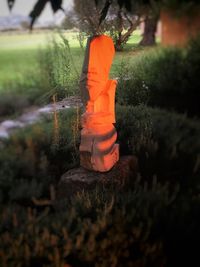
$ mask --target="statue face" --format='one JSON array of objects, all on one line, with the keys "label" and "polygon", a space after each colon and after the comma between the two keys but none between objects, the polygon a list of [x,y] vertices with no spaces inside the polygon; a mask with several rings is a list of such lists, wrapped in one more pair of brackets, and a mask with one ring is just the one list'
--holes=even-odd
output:
[{"label": "statue face", "polygon": [[114,46],[112,38],[109,37],[105,35],[100,35],[93,38],[90,43],[89,61],[88,68],[88,72],[95,75],[95,76],[98,75],[98,77],[94,77],[100,80],[108,80],[109,78],[109,74],[111,66],[115,52]]},{"label": "statue face", "polygon": [[106,84],[109,79],[109,74],[111,66],[115,52],[114,46],[112,38],[105,35],[100,35],[92,38],[90,37],[87,44],[85,57],[82,72],[80,82],[80,86],[82,99],[84,106],[88,105],[89,101],[95,101],[97,98],[105,88]]}]

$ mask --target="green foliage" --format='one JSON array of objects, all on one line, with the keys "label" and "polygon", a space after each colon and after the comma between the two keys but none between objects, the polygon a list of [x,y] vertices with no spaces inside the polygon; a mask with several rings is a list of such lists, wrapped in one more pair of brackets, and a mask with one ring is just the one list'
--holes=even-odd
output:
[{"label": "green foliage", "polygon": [[[117,106],[117,123],[118,139],[121,154],[136,154],[139,159],[140,171],[142,175],[143,179],[151,180],[154,175],[158,176],[159,181],[174,181],[179,182],[185,187],[190,185],[193,186],[193,181],[197,179],[199,172],[200,141],[199,143],[200,126],[198,120],[187,119],[186,115],[179,115],[157,109],[153,109],[143,105],[135,107],[129,107]],[[50,183],[56,184],[57,180],[64,171],[78,163],[79,129],[79,116],[77,112],[73,111],[67,111],[58,114],[58,129],[54,128],[52,118],[46,120],[28,127],[24,130],[17,131],[4,145],[1,149],[0,160],[0,181],[3,199],[3,201],[20,199],[20,196],[29,201],[29,196],[41,196],[48,193]]]},{"label": "green foliage", "polygon": [[[139,169],[138,178],[131,179],[128,187],[120,192],[97,188],[92,192],[81,192],[70,199],[52,200],[49,194],[49,187],[56,187],[61,174],[78,163],[79,125],[79,116],[75,110],[70,110],[60,113],[58,118],[59,130],[55,132],[52,119],[47,117],[42,122],[18,132],[1,148],[0,161],[0,266],[55,266],[62,267],[66,262],[72,266],[113,266],[174,267],[185,262],[192,264],[199,258],[193,240],[198,240],[200,203],[199,202],[199,158],[200,146],[199,139],[200,127],[198,121],[189,119],[185,116],[141,105],[136,107],[129,106],[117,106],[117,121],[118,139],[121,149],[121,154],[130,153],[137,154],[139,161]],[[46,204],[42,204],[44,198],[48,200]],[[34,202],[35,197],[39,202]]]},{"label": "green foliage", "polygon": [[149,58],[148,60],[145,58],[149,55],[145,53],[144,55],[140,56],[133,56],[135,57],[133,62],[129,60],[125,59],[126,60],[122,59],[121,64],[120,61],[117,67],[116,66],[116,71],[118,79],[118,85],[116,94],[117,100],[118,103],[124,105],[126,104],[135,106],[141,104],[145,103],[146,104],[149,98],[149,90],[147,85],[145,82],[146,75],[148,75],[145,71],[151,61]]},{"label": "green foliage", "polygon": [[134,154],[139,151],[140,151],[143,146],[146,146],[151,138],[152,134],[152,129],[153,125],[152,124],[152,117],[151,110],[149,110],[146,106],[142,105],[135,107],[133,107],[117,106],[117,121],[116,125],[118,134],[118,140],[120,144],[120,148],[122,153],[129,153]]},{"label": "green foliage", "polygon": [[41,50],[39,54],[39,58],[41,75],[41,81],[44,86],[49,88],[50,90],[48,94],[51,96],[55,94],[58,96],[58,100],[73,94],[77,94],[78,86],[78,74],[73,70],[74,66],[73,65],[71,53],[68,41],[62,34],[62,42],[59,42],[54,39],[50,41],[46,49]]},{"label": "green foliage", "polygon": [[6,116],[15,114],[19,113],[24,109],[30,104],[27,98],[22,95],[21,97],[18,93],[5,92],[7,93],[1,93],[0,104],[0,116]]},{"label": "green foliage", "polygon": [[135,107],[118,107],[117,116],[117,123],[118,137],[122,154],[132,153],[137,155],[139,159],[140,170],[142,177],[147,180],[156,175],[160,181],[179,182],[185,189],[193,187],[193,190],[197,190],[196,185],[200,186],[198,178],[200,174],[200,143],[199,139],[200,131],[200,124],[198,120],[193,120],[189,119],[184,115],[179,115],[175,113],[165,111],[151,108],[142,105]]},{"label": "green foliage", "polygon": [[[72,24],[81,32],[83,32],[87,35],[91,36],[105,33],[111,36],[113,40],[115,47],[117,51],[121,51],[131,36],[132,33],[136,30],[139,23],[139,18],[141,14],[139,10],[135,9],[135,13],[133,14],[129,12],[124,8],[120,8],[119,4],[115,1],[112,1],[112,6],[111,3],[101,1],[97,1],[98,3],[94,1],[85,0],[84,2],[78,0],[74,0],[74,6],[73,11],[68,13],[68,16],[66,20],[66,24]],[[104,16],[108,13],[107,20]]]},{"label": "green foliage", "polygon": [[[179,233],[184,237],[195,238],[195,231],[198,231],[199,221],[197,214],[199,210],[199,199],[195,198],[191,200],[187,195],[181,195],[177,187],[170,190],[167,185],[162,186],[155,180],[150,186],[142,185],[138,179],[134,184],[134,189],[130,191],[118,193],[96,190],[95,192],[79,194],[71,199],[61,211],[50,212],[48,208],[39,213],[36,209],[27,208],[27,210],[23,209],[19,206],[13,205],[8,208],[2,208],[0,214],[0,263],[6,266],[14,266],[19,263],[22,266],[56,266],[60,267],[67,263],[73,266],[123,266],[160,266],[165,264],[165,266],[178,266],[173,263],[190,259],[190,263],[196,260],[197,256],[192,250],[195,246],[186,242],[184,245],[188,252],[180,257],[180,249],[177,245],[181,240]],[[177,227],[185,227],[187,223],[187,234],[181,229],[176,232]],[[171,253],[176,253],[177,257],[170,254]],[[173,245],[169,241],[173,239]],[[173,246],[173,250],[170,250],[170,246]]]},{"label": "green foliage", "polygon": [[[3,57],[2,67],[5,68],[4,72],[7,78],[6,79],[0,78],[1,81],[0,88],[3,92],[0,102],[0,117],[21,113],[25,108],[31,105],[48,103],[52,100],[52,96],[56,95],[58,100],[70,95],[78,94],[78,83],[79,75],[75,65],[67,39],[62,35],[60,35],[61,40],[57,41],[54,37],[48,43],[46,48],[40,49],[37,53],[29,51],[29,54],[27,51],[22,53],[19,51],[16,53],[11,53],[12,56],[16,57],[14,61],[22,61],[23,64],[19,65],[14,64],[14,70],[12,64],[8,59],[8,56]],[[15,73],[12,75],[8,74],[8,69],[6,69],[4,64],[12,65],[10,71]],[[27,65],[26,61],[30,60],[34,67],[34,69]],[[19,68],[19,73],[15,69],[15,68]],[[37,61],[32,59],[37,57]],[[81,53],[78,50],[78,55]]]},{"label": "green foliage", "polygon": [[16,113],[18,114],[22,112],[23,109],[32,104],[34,104],[41,95],[44,94],[47,89],[42,87],[40,83],[40,77],[36,60],[33,60],[37,57],[35,51],[30,50],[28,53],[26,49],[22,54],[22,51],[14,50],[7,52],[9,51],[0,50],[0,56],[1,60],[0,61],[1,70],[0,79],[0,89],[1,93],[0,106],[0,117],[3,116],[12,115]]},{"label": "green foliage", "polygon": [[[46,34],[36,33],[33,32],[31,35],[24,34],[16,35],[4,35],[0,36],[1,47],[0,52],[0,66],[1,70],[0,75],[0,90],[1,94],[0,105],[0,117],[2,116],[13,115],[15,112],[19,114],[29,105],[43,105],[52,101],[52,95],[57,94],[57,99],[70,95],[78,94],[78,84],[79,74],[81,70],[83,57],[83,50],[79,48],[76,36],[77,33],[72,32],[68,32],[61,39],[59,34],[55,34],[55,38],[48,38],[49,42],[46,48],[47,38]],[[114,77],[116,74],[115,68],[119,63],[121,57],[129,58],[129,54],[125,53],[118,53],[116,56],[114,61],[112,71]],[[130,39],[127,46],[129,49],[140,40],[140,32],[137,31]],[[57,53],[59,54],[58,58],[54,60],[53,56],[57,57]],[[39,45],[41,47],[39,53],[37,49]],[[69,39],[70,51],[68,45],[67,40]],[[58,47],[58,51],[55,52],[56,47]],[[83,39],[79,40],[82,44]]]},{"label": "green foliage", "polygon": [[200,84],[199,76],[200,70],[200,60],[199,56],[200,42],[200,37],[195,40],[192,40],[186,49],[170,48],[150,51],[136,57],[133,63],[129,64],[126,62],[121,65],[118,70],[119,82],[117,100],[119,103],[133,105],[144,103],[154,107],[158,107],[177,111],[182,113],[186,113],[191,116],[200,116],[199,102],[200,98],[200,90],[199,92]]},{"label": "green foliage", "polygon": [[[73,198],[72,205],[67,205],[62,213],[46,214],[46,210],[39,217],[36,211],[29,209],[27,213],[20,210],[19,207],[13,207],[8,210],[4,209],[4,217],[1,213],[1,250],[1,254],[4,261],[9,262],[27,263],[36,258],[45,259],[50,262],[48,266],[61,266],[65,258],[70,260],[70,254],[81,261],[91,262],[95,262],[95,266],[119,266],[122,259],[129,263],[131,250],[136,252],[131,262],[141,262],[153,260],[153,255],[162,256],[162,242],[158,239],[154,238],[150,239],[150,233],[161,209],[170,205],[171,200],[166,189],[156,185],[148,191],[140,185],[136,184],[134,192],[129,192],[125,195],[111,195],[107,193],[96,192],[96,194],[91,195],[83,194]],[[161,200],[158,207],[154,205],[158,197]],[[9,245],[10,252],[7,256],[4,252]],[[120,219],[126,215],[126,221]],[[17,216],[20,211],[21,217]],[[176,196],[176,191],[172,195]],[[12,241],[15,236],[15,242]]]},{"label": "green foliage", "polygon": [[[48,192],[50,184],[54,184],[63,172],[69,168],[77,164],[78,160],[78,148],[79,132],[75,129],[78,129],[77,112],[70,110],[58,115],[58,123],[59,127],[57,131],[55,131],[53,123],[53,118],[47,119],[34,125],[18,131],[7,141],[1,149],[0,158],[0,187],[1,195],[4,195],[3,201],[13,200],[26,201],[30,202],[30,197],[35,196],[40,196],[44,195]],[[61,123],[64,119],[65,123]]]}]

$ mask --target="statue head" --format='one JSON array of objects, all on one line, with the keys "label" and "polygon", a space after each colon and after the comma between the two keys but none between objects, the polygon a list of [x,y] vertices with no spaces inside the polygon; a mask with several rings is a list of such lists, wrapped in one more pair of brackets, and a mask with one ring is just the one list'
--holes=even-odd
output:
[{"label": "statue head", "polygon": [[100,35],[92,38],[90,42],[89,54],[88,71],[88,72],[93,74],[96,73],[100,76],[95,78],[99,79],[108,80],[109,78],[109,74],[111,66],[115,52],[115,50],[112,38],[108,36],[104,35]]},{"label": "statue head", "polygon": [[80,86],[83,104],[86,105],[89,100],[95,100],[104,88],[109,78],[109,74],[111,66],[115,52],[113,41],[109,36],[103,35],[98,35],[89,38],[86,49],[85,57],[83,65],[82,73],[80,81]]}]

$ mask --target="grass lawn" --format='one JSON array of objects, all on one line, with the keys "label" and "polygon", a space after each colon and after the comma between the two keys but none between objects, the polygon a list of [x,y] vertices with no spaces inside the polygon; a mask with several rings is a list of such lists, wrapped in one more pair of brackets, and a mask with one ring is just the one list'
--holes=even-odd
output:
[{"label": "grass lawn", "polygon": [[8,83],[12,83],[16,81],[17,80],[22,80],[25,73],[37,67],[37,50],[32,48],[33,49],[6,49],[0,50],[0,69],[1,67],[0,76],[0,88],[2,91],[4,85]]},{"label": "grass lawn", "polygon": [[[47,46],[48,42],[53,36],[57,41],[60,38],[58,34],[53,32],[47,32],[40,33],[34,32],[30,34],[28,33],[19,34],[13,33],[0,35],[0,90],[8,89],[9,85],[12,90],[12,84],[18,81],[23,81],[23,79],[26,79],[28,73],[32,73],[37,68],[39,53],[39,49],[43,49]],[[82,64],[84,52],[80,47],[78,41],[76,37],[77,33],[73,32],[68,32],[63,35],[68,39],[75,65],[78,71],[80,71]],[[111,73],[114,75],[116,67],[121,60],[130,56],[130,52],[132,54],[134,50],[137,50],[136,45],[140,39],[140,33],[137,31],[130,39],[124,51],[120,53],[116,53]]]},{"label": "grass lawn", "polygon": [[[28,72],[33,72],[35,68],[37,68],[39,53],[39,49],[44,49],[48,43],[48,40],[53,37],[53,33],[48,33],[16,34],[10,33],[12,34],[4,34],[0,35],[0,67],[1,71],[0,72],[0,90],[4,89],[5,84],[11,84],[16,81],[22,81]],[[66,35],[72,47],[73,47],[76,51],[78,47],[78,43],[75,39],[75,33],[71,33]],[[55,38],[58,39],[59,37],[55,35]]]}]

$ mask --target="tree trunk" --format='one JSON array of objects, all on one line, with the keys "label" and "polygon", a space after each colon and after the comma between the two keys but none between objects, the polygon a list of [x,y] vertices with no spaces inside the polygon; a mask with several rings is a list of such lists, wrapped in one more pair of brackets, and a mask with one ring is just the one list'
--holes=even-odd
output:
[{"label": "tree trunk", "polygon": [[121,10],[120,8],[117,15],[118,21],[118,31],[117,36],[118,36],[115,41],[115,47],[116,51],[122,51],[123,47],[122,33],[123,31],[123,20]]},{"label": "tree trunk", "polygon": [[155,36],[157,28],[158,18],[157,16],[152,16],[146,15],[144,23],[145,23],[144,28],[143,38],[142,39],[139,44],[143,46],[148,46],[155,45],[156,41],[156,36]]}]

